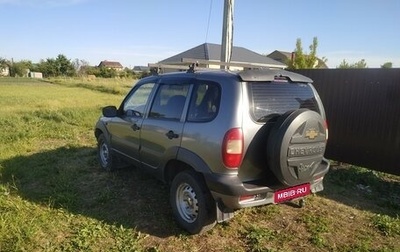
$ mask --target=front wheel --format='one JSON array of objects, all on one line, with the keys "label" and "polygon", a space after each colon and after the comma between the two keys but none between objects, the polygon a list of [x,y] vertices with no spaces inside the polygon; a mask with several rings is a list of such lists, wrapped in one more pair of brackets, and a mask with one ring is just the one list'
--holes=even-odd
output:
[{"label": "front wheel", "polygon": [[211,195],[201,177],[194,172],[187,170],[176,175],[172,182],[170,190],[170,203],[175,217],[179,225],[190,233],[195,234],[203,233],[213,228],[216,223],[216,218],[215,214],[216,210],[215,203]]},{"label": "front wheel", "polygon": [[111,152],[111,148],[110,145],[107,140],[103,134],[102,134],[97,138],[98,143],[97,148],[97,154],[100,165],[105,171],[111,171],[115,170],[115,163],[113,160],[113,156]]}]

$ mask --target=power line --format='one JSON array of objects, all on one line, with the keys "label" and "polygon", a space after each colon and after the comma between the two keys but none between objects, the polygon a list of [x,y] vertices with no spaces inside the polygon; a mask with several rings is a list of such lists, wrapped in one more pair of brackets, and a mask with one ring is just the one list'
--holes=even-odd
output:
[{"label": "power line", "polygon": [[209,10],[208,21],[206,34],[205,38],[205,42],[207,42],[209,30],[211,15],[212,10],[213,0],[210,0],[210,5]]}]

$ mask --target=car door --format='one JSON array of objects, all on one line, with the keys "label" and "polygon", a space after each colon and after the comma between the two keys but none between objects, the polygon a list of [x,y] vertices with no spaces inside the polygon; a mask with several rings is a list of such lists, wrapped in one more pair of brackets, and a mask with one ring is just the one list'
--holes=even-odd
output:
[{"label": "car door", "polygon": [[126,157],[130,158],[135,165],[140,165],[140,159],[139,155],[140,145],[140,132],[143,121],[146,115],[146,110],[148,110],[149,103],[155,84],[155,80],[144,83],[138,83],[127,96],[119,109],[119,116],[115,117],[108,123],[107,127],[110,133],[111,138],[110,140],[113,150]]},{"label": "car door", "polygon": [[160,82],[154,97],[148,116],[143,122],[141,130],[141,147],[140,156],[143,166],[153,169],[160,167],[165,161],[176,157],[181,141],[183,128],[186,117],[186,113],[189,101],[189,94],[192,87],[193,79],[187,79],[163,78]]}]

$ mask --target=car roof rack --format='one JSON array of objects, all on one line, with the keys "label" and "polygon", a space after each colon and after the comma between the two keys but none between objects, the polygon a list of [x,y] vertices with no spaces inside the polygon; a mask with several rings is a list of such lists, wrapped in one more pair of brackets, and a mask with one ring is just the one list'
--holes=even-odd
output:
[{"label": "car roof rack", "polygon": [[224,62],[208,60],[197,59],[187,58],[183,58],[180,60],[184,63],[197,62],[195,63],[206,65],[216,65],[230,67],[242,67],[244,70],[245,68],[252,69],[283,69],[287,67],[283,65],[280,67],[276,66],[278,65],[260,63],[240,62]]},{"label": "car roof rack", "polygon": [[173,62],[168,62],[168,64],[160,63],[149,63],[148,66],[153,74],[158,74],[165,69],[172,69],[180,71],[184,71],[185,69],[188,73],[192,73],[198,70],[221,70],[218,68],[211,68],[208,66],[213,65],[222,66],[235,68],[243,68],[241,69],[231,69],[235,71],[239,71],[245,69],[284,69],[284,66],[278,67],[275,65],[265,64],[259,63],[237,62],[224,62],[208,60],[197,59],[189,58],[181,58],[181,61]]},{"label": "car roof rack", "polygon": [[202,70],[207,69],[209,68],[201,68],[197,67],[200,65],[197,63],[193,63],[193,62],[189,64],[179,64],[181,65],[175,64],[171,64],[153,63],[149,63],[148,66],[150,68],[150,72],[154,74],[158,74],[162,72],[163,72],[164,69],[172,69],[180,71],[185,71],[185,69],[187,73],[193,73],[197,70]]}]

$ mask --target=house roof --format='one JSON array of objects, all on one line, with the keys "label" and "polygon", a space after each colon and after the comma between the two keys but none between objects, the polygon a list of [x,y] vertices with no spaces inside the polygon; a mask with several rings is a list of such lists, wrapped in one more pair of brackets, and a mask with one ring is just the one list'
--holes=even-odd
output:
[{"label": "house roof", "polygon": [[267,55],[269,57],[278,61],[281,61],[282,58],[286,59],[290,59],[292,56],[292,52],[288,52],[276,50],[271,53]]},{"label": "house roof", "polygon": [[116,68],[123,68],[123,66],[121,65],[122,64],[116,61],[109,61],[105,60],[100,62],[99,67],[103,67]]},{"label": "house roof", "polygon": [[[209,43],[205,43],[200,45],[178,54],[163,60],[158,63],[177,63],[182,62],[183,58],[203,60],[216,61],[220,62],[221,54],[221,45]],[[281,68],[286,67],[286,64],[280,62],[272,59],[260,54],[242,47],[238,47],[234,46],[232,49],[232,53],[231,62],[250,63],[269,65],[275,66]]]},{"label": "house roof", "polygon": [[[292,52],[289,52],[276,50],[266,56],[269,57],[280,62],[285,63],[292,58]],[[317,57],[318,63],[318,68],[328,68],[328,67],[325,62],[321,59]]]}]

